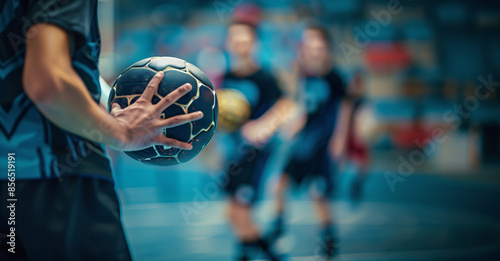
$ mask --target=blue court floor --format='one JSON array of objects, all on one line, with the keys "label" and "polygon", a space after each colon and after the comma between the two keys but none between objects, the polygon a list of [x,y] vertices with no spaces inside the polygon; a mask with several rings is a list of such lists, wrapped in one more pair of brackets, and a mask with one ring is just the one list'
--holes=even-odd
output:
[{"label": "blue court floor", "polygon": [[[336,260],[500,260],[500,186],[487,182],[425,174],[411,176],[403,183],[398,183],[394,193],[389,188],[383,174],[372,173],[366,183],[363,200],[354,202],[349,199],[345,184],[339,182],[337,194],[332,204],[332,212],[337,222],[337,234],[340,241],[340,252]],[[225,217],[225,197],[221,191],[212,190],[209,199],[203,191],[212,180],[208,178],[193,178],[200,173],[180,173],[168,175],[145,175],[143,180],[130,184],[123,184],[119,191],[122,202],[123,220],[135,260],[199,260],[216,261],[231,260],[234,255],[235,240]],[[322,260],[318,254],[318,228],[314,210],[306,192],[291,194],[287,215],[288,229],[285,235],[276,245],[276,250],[281,253],[289,260],[311,261]],[[265,195],[255,208],[255,218],[264,232],[269,228],[273,217],[273,198]],[[182,181],[191,175],[193,182]]]}]

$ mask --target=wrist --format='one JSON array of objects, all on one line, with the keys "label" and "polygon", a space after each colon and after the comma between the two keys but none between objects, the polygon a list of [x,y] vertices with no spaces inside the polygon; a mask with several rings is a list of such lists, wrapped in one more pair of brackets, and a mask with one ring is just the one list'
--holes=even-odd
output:
[{"label": "wrist", "polygon": [[115,148],[113,149],[122,150],[125,146],[125,145],[129,143],[131,139],[130,138],[130,129],[127,124],[117,120],[115,120],[111,129],[110,136],[110,142],[109,146]]}]

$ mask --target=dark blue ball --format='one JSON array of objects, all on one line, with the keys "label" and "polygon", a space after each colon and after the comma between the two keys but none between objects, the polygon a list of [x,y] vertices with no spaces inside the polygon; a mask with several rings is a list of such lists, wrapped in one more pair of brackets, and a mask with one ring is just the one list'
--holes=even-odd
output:
[{"label": "dark blue ball", "polygon": [[117,103],[124,108],[134,103],[141,95],[149,82],[158,71],[164,71],[164,77],[159,85],[157,93],[153,97],[152,101],[155,105],[160,99],[185,83],[190,83],[193,87],[191,91],[161,113],[165,118],[197,111],[201,111],[205,114],[202,119],[172,128],[164,129],[163,133],[167,136],[185,142],[192,142],[193,150],[182,150],[161,145],[157,145],[136,151],[124,151],[127,155],[141,162],[156,165],[174,165],[186,162],[195,157],[210,141],[216,128],[218,113],[218,104],[213,85],[204,72],[195,66],[181,59],[170,57],[152,57],[136,62],[124,71],[117,79],[113,85],[108,101],[110,109],[112,103]]}]

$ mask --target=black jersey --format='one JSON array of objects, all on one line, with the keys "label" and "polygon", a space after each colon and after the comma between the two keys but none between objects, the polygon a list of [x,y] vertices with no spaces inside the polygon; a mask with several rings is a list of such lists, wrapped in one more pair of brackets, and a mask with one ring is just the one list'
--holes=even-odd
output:
[{"label": "black jersey", "polygon": [[[22,73],[25,54],[25,42],[27,37],[33,37],[26,34],[31,26],[40,23],[48,23],[56,25],[65,30],[70,37],[72,64],[73,68],[82,79],[93,99],[98,103],[100,96],[100,90],[98,64],[100,49],[100,37],[97,18],[97,0],[38,0],[8,0],[0,2],[0,139],[0,154],[15,153],[17,174],[16,179],[38,179],[56,177],[66,174],[97,175],[112,178],[108,160],[104,152],[102,145],[88,140],[58,128],[42,115],[24,92],[22,84]],[[5,164],[0,167],[2,172],[7,173]],[[1,175],[0,179],[5,179],[7,175]],[[90,134],[94,130],[88,130]]]},{"label": "black jersey", "polygon": [[[257,198],[260,182],[266,162],[269,157],[269,147],[258,149],[254,148],[250,145],[246,144],[242,147],[238,145],[242,140],[238,132],[230,135],[231,138],[226,141],[225,146],[235,150],[228,153],[228,162],[234,161],[238,162],[237,174],[233,169],[228,169],[227,175],[228,181],[225,186],[225,190],[227,191],[241,203],[246,204],[252,204]],[[269,73],[261,69],[252,74],[244,77],[238,76],[229,71],[224,77],[223,88],[235,89],[241,92],[247,99],[251,107],[251,112],[250,119],[257,119],[273,106],[273,105],[281,96],[281,92],[274,77]]]},{"label": "black jersey", "polygon": [[339,75],[332,70],[322,77],[305,77],[300,80],[296,100],[306,108],[307,112],[307,120],[304,129],[302,130],[299,143],[301,144],[300,149],[296,154],[296,157],[303,158],[307,158],[321,148],[327,146],[329,140],[333,132],[337,118],[337,114],[339,102],[345,95],[344,85]]},{"label": "black jersey", "polygon": [[250,75],[242,77],[238,76],[231,72],[228,72],[224,77],[223,88],[229,88],[238,90],[243,93],[249,102],[251,109],[250,119],[257,119],[267,111],[277,100],[281,96],[281,92],[274,77],[269,73],[262,69],[260,69]]}]

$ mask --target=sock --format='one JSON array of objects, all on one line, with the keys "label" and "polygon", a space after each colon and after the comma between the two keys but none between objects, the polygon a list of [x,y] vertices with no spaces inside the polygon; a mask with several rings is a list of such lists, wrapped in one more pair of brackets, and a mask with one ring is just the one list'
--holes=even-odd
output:
[{"label": "sock", "polygon": [[278,237],[282,235],[284,230],[284,216],[283,212],[280,212],[276,218],[273,223],[273,235],[274,233],[276,237]]},{"label": "sock", "polygon": [[271,248],[266,240],[262,239],[258,239],[253,241],[244,242],[240,242],[240,253],[237,259],[239,261],[246,261],[258,256],[261,252],[265,254],[271,261],[277,261],[279,260],[277,256]]},{"label": "sock", "polygon": [[255,241],[251,241],[243,242],[245,241],[240,241],[239,246],[239,250],[240,252],[238,257],[237,260],[241,261],[245,261],[250,259],[250,257],[255,255],[256,251],[257,253],[259,249],[258,241],[254,240]]},{"label": "sock", "polygon": [[335,254],[337,247],[337,240],[335,234],[335,228],[330,224],[332,223],[326,223],[328,224],[324,224],[320,232],[320,241],[319,243],[321,248],[324,252],[325,256],[330,257],[331,257]]},{"label": "sock", "polygon": [[276,217],[271,224],[271,227],[264,237],[264,241],[265,239],[269,245],[273,245],[280,237],[284,232],[284,217],[283,212],[280,212]]},{"label": "sock", "polygon": [[267,241],[263,239],[259,239],[258,242],[259,245],[262,250],[271,261],[277,261],[278,259],[276,252],[275,254],[274,252]]}]

